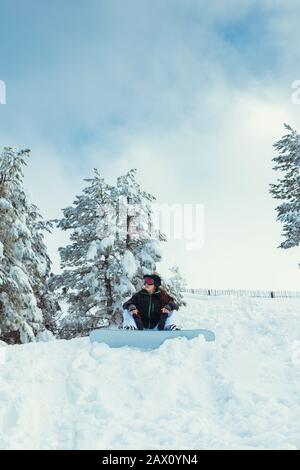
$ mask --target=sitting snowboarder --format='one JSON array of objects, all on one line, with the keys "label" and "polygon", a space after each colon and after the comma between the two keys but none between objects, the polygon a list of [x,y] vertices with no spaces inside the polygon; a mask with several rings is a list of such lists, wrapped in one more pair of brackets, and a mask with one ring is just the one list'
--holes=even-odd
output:
[{"label": "sitting snowboarder", "polygon": [[164,290],[160,287],[161,283],[161,279],[157,274],[143,275],[144,283],[144,288],[135,294],[127,301],[123,305],[123,328],[139,330],[148,329],[168,330],[172,329],[179,330],[174,321],[175,316],[174,311],[179,309],[173,298]]}]

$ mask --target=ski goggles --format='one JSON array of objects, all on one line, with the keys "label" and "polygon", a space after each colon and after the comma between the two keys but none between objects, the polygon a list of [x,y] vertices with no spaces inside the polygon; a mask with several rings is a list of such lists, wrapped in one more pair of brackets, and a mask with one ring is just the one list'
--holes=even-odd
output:
[{"label": "ski goggles", "polygon": [[145,277],[144,280],[144,285],[154,285],[154,280],[150,277]]}]

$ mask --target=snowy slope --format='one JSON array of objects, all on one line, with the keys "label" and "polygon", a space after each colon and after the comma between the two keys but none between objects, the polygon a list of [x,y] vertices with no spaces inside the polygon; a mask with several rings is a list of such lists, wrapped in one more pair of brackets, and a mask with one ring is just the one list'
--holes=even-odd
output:
[{"label": "snowy slope", "polygon": [[91,344],[87,338],[7,347],[0,346],[0,449],[132,449],[287,448],[300,448],[300,363],[295,341],[300,341],[300,299],[256,299],[229,297],[199,297],[187,295],[188,306],[181,310],[182,327],[206,327],[216,331],[217,343],[205,343],[201,337],[193,340],[178,339],[167,342],[157,350],[146,352],[125,348],[113,350],[102,344]]}]

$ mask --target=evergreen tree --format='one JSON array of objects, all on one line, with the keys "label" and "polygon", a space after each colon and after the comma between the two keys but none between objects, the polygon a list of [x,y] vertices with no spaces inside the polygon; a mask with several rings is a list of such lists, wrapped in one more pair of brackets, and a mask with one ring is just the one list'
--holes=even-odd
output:
[{"label": "evergreen tree", "polygon": [[270,192],[274,198],[283,201],[276,209],[277,213],[277,220],[283,223],[283,235],[285,239],[278,247],[286,249],[293,247],[299,246],[300,240],[300,135],[288,125],[285,124],[285,128],[288,130],[288,134],[284,135],[274,146],[278,153],[278,155],[272,159],[276,164],[273,169],[283,173],[283,177],[277,180],[277,184],[271,184]]},{"label": "evergreen tree", "polygon": [[51,264],[43,240],[43,234],[45,230],[50,231],[51,224],[43,220],[36,206],[32,204],[23,187],[23,168],[31,150],[18,150],[6,146],[0,156],[0,339],[10,343],[23,343],[40,339],[47,339],[51,334],[47,331],[53,328],[54,305],[52,297],[48,287],[48,282]]},{"label": "evergreen tree", "polygon": [[106,184],[96,168],[93,177],[85,179],[89,184],[83,191],[81,195],[77,196],[72,205],[62,210],[64,216],[61,220],[55,219],[58,228],[70,231],[70,245],[59,248],[63,272],[55,277],[52,283],[54,289],[60,292],[59,298],[64,298],[68,304],[68,313],[62,315],[58,322],[61,337],[69,338],[87,334],[91,329],[106,326],[112,322],[112,287],[109,269],[111,261],[114,257],[115,231],[114,207],[111,201],[112,187]]},{"label": "evergreen tree", "polygon": [[123,232],[123,240],[124,246],[132,255],[136,264],[136,270],[131,280],[136,288],[140,287],[143,281],[143,275],[149,273],[156,271],[156,263],[161,261],[161,252],[159,247],[159,243],[166,240],[164,235],[153,228],[153,213],[151,204],[156,198],[152,195],[142,190],[140,185],[136,182],[136,169],[133,169],[117,179],[117,191],[119,196],[121,219],[124,228]]},{"label": "evergreen tree", "polygon": [[76,199],[72,206],[63,210],[64,217],[60,220],[55,220],[58,228],[71,231],[70,239],[72,243],[64,248],[59,248],[63,272],[55,277],[52,284],[58,295],[58,299],[66,299],[68,306],[68,314],[62,313],[58,320],[60,336],[67,338],[87,334],[91,329],[113,325],[120,326],[122,319],[122,306],[124,299],[135,293],[137,284],[141,285],[143,274],[155,269],[155,262],[160,259],[157,245],[151,238],[151,208],[145,204],[154,198],[141,190],[135,179],[135,169],[118,179],[116,187],[108,186],[95,168],[94,177],[86,180],[89,184]]},{"label": "evergreen tree", "polygon": [[120,326],[122,321],[122,303],[142,286],[144,274],[156,271],[156,262],[162,260],[158,244],[166,238],[158,231],[153,230],[151,202],[156,198],[142,190],[136,179],[136,170],[131,170],[119,178],[115,187],[108,185],[95,168],[94,177],[86,180],[89,184],[75,200],[73,205],[63,210],[64,217],[60,220],[55,220],[57,227],[71,232],[70,238],[71,244],[64,248],[59,248],[63,272],[55,277],[52,284],[59,293],[59,300],[66,299],[68,306],[67,313],[62,312],[59,322],[60,336],[67,338],[87,334],[91,329],[113,325]]},{"label": "evergreen tree", "polygon": [[29,210],[27,221],[27,225],[32,235],[31,242],[32,252],[33,256],[26,260],[24,260],[24,264],[32,280],[32,286],[34,294],[37,300],[37,306],[43,311],[44,324],[47,330],[55,333],[55,318],[58,306],[55,300],[51,287],[51,279],[53,275],[51,271],[51,265],[52,263],[48,255],[46,246],[44,242],[44,231],[51,233],[52,223],[49,221],[45,221],[41,215],[37,206],[31,203]]}]

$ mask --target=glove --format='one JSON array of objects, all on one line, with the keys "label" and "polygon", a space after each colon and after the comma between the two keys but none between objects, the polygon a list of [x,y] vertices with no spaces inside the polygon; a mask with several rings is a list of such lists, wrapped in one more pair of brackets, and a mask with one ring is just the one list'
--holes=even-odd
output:
[{"label": "glove", "polygon": [[168,304],[163,307],[168,310],[170,313],[172,311],[172,307]]},{"label": "glove", "polygon": [[131,314],[134,315],[138,314],[138,310],[136,306],[133,304],[131,305],[130,305],[128,309]]},{"label": "glove", "polygon": [[138,308],[133,304],[131,304],[128,308],[129,311],[135,310]]}]

